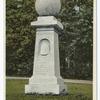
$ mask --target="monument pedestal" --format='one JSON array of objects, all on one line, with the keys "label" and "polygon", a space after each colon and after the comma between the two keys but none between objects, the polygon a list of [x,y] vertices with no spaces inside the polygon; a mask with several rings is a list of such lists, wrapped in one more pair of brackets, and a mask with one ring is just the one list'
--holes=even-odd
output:
[{"label": "monument pedestal", "polygon": [[56,94],[65,93],[65,88],[63,80],[60,75],[59,53],[58,36],[62,32],[63,28],[62,24],[58,21],[57,20],[55,17],[51,16],[48,16],[44,17],[38,17],[38,20],[36,22],[32,22],[31,25],[36,27],[36,42],[35,47],[34,64],[33,75],[29,80],[29,84],[25,86],[25,93],[28,94],[38,93],[39,94],[51,94],[49,93]]}]

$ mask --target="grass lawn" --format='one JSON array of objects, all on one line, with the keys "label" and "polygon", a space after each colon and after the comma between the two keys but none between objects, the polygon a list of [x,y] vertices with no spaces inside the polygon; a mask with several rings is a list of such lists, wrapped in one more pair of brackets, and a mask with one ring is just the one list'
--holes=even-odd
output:
[{"label": "grass lawn", "polygon": [[28,84],[28,80],[6,80],[6,100],[92,100],[92,85],[88,84],[77,84],[67,83],[68,90],[69,94],[65,96],[43,96],[29,95],[25,95],[24,92],[24,88],[25,84]]}]

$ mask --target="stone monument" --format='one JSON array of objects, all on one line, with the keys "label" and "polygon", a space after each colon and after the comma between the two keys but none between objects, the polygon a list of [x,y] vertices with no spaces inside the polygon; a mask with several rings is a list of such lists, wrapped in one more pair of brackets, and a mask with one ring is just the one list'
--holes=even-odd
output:
[{"label": "stone monument", "polygon": [[66,90],[68,89],[65,89],[64,82],[61,76],[60,75],[60,69],[59,52],[59,48],[58,35],[62,33],[63,27],[62,25],[54,16],[58,14],[60,10],[61,6],[61,4],[60,0],[36,0],[36,2],[35,6],[36,10],[39,15],[37,21],[31,23],[32,26],[36,27],[36,39],[35,48],[34,63],[33,74],[31,78],[29,80],[29,84],[25,86],[25,93],[28,94],[32,94],[36,93],[41,94],[57,94],[66,93]]}]

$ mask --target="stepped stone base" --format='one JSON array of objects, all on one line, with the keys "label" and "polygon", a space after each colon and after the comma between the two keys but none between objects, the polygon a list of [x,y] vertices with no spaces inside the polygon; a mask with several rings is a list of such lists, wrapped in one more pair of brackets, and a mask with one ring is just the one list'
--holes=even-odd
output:
[{"label": "stepped stone base", "polygon": [[61,78],[56,79],[58,78],[54,77],[56,78],[47,78],[49,79],[45,78],[36,78],[35,76],[32,80],[32,77],[29,81],[29,85],[26,85],[25,88],[25,93],[28,94],[35,94],[33,93],[41,94],[63,94],[64,93],[65,94],[66,93],[64,84]]}]

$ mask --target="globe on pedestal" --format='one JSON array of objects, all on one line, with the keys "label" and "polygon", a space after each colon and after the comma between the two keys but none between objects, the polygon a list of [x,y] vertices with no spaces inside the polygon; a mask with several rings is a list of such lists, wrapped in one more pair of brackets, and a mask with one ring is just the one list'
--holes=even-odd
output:
[{"label": "globe on pedestal", "polygon": [[60,11],[61,7],[61,3],[60,0],[36,0],[35,7],[35,8],[37,12],[40,16],[53,16],[57,15]]}]

